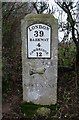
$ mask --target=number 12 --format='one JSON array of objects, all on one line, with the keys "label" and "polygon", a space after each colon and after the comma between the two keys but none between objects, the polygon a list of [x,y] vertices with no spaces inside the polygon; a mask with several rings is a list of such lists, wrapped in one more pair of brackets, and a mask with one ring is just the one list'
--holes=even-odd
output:
[{"label": "number 12", "polygon": [[36,52],[37,57],[38,56],[42,56],[42,52]]}]

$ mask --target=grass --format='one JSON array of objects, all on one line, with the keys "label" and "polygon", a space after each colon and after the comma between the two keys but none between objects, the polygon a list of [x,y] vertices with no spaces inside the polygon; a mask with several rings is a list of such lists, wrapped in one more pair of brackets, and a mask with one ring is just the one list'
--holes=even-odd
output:
[{"label": "grass", "polygon": [[30,117],[34,115],[35,114],[36,114],[37,109],[44,107],[44,108],[48,108],[52,111],[56,111],[57,105],[45,105],[35,104],[31,102],[27,103],[29,102],[23,102],[21,105],[21,109],[23,114],[26,116]]}]

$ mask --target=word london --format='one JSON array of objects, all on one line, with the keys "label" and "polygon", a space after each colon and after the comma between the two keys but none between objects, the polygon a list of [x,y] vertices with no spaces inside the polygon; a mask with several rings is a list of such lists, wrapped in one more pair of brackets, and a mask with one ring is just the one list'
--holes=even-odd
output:
[{"label": "word london", "polygon": [[31,31],[35,29],[40,29],[49,30],[49,27],[44,25],[37,24],[37,25],[30,26],[29,29]]}]

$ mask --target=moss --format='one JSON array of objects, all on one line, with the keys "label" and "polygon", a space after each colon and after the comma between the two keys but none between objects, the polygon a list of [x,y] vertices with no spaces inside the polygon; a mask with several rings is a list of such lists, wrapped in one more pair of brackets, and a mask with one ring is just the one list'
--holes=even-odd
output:
[{"label": "moss", "polygon": [[50,111],[56,111],[57,105],[45,105],[35,104],[31,102],[27,103],[29,102],[23,102],[21,105],[21,109],[23,114],[26,116],[33,116],[38,113],[36,112],[39,110],[41,110],[41,108],[45,108],[47,110],[48,109],[49,110],[50,108]]},{"label": "moss", "polygon": [[42,108],[38,108],[36,112],[38,116],[49,116],[51,111],[50,109],[45,107],[40,107]]},{"label": "moss", "polygon": [[54,16],[50,14],[29,14],[26,16],[24,17],[28,19],[31,20],[29,19],[40,18],[38,19],[43,18],[41,19],[52,18],[54,20],[55,20]]},{"label": "moss", "polygon": [[41,23],[51,25],[55,23],[57,23],[57,19],[55,19],[53,15],[49,14],[29,14],[25,16],[24,19],[23,21],[22,19],[22,26],[24,22],[25,23],[27,20],[27,24],[28,26],[35,23],[35,24],[38,23],[36,24]]}]

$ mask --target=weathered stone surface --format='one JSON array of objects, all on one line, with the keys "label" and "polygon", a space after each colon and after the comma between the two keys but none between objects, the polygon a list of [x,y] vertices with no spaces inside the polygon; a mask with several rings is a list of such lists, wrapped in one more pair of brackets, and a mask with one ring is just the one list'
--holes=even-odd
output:
[{"label": "weathered stone surface", "polygon": [[[29,102],[31,101],[32,102],[36,104],[48,105],[52,104],[56,104],[57,100],[57,50],[58,46],[57,33],[57,21],[52,15],[46,14],[30,14],[32,15],[28,15],[23,19],[21,23],[22,39],[22,69],[23,87],[23,100]],[[40,58],[36,59],[28,59],[27,56],[27,38],[27,28],[29,25],[36,24],[36,23],[39,24],[41,23],[44,24],[51,26],[52,31],[51,36],[51,58],[49,59],[44,59]]]}]

